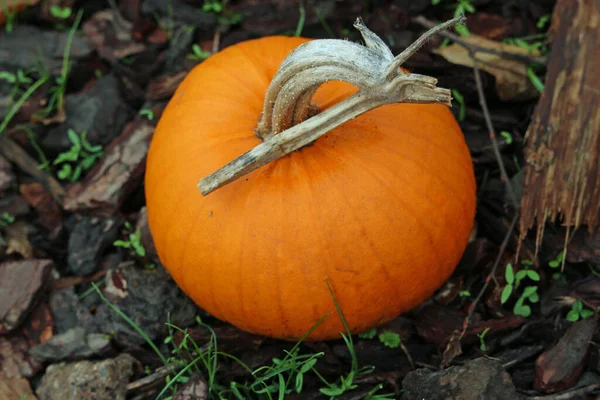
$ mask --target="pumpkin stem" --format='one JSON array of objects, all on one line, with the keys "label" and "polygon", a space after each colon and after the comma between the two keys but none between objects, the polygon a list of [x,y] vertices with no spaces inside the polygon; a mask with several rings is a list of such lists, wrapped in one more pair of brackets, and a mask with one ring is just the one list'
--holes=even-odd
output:
[{"label": "pumpkin stem", "polygon": [[[437,33],[459,22],[463,22],[465,18],[461,15],[429,30],[398,56],[394,57],[385,43],[358,19],[354,25],[362,34],[366,46],[343,40],[333,39],[318,39],[303,44],[290,53],[271,82],[265,98],[263,113],[255,132],[263,142],[215,172],[200,180],[198,186],[204,196],[248,173],[311,143],[326,133],[363,113],[383,105],[396,103],[443,104],[451,107],[451,90],[436,87],[437,82],[435,78],[417,74],[404,73],[399,67],[428,40]],[[330,80],[336,80],[348,82],[358,87],[359,91],[343,101],[321,112],[311,102],[312,96],[321,85]]]}]

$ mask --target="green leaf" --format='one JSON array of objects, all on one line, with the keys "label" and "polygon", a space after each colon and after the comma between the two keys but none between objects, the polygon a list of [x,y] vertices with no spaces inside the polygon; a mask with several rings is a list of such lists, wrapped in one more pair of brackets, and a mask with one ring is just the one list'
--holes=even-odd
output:
[{"label": "green leaf", "polygon": [[52,5],[50,8],[50,14],[56,18],[63,19],[68,19],[72,14],[72,9],[69,7],[61,7],[57,5]]},{"label": "green leaf", "polygon": [[83,132],[81,136],[81,143],[83,148],[87,151],[91,153],[97,153],[101,151],[103,146],[99,145],[92,145],[87,139],[87,132]]},{"label": "green leaf", "polygon": [[368,331],[358,334],[358,337],[364,339],[372,339],[376,336],[377,332],[377,328],[373,328]]},{"label": "green leaf", "polygon": [[321,387],[320,392],[327,396],[334,396],[332,397],[338,396],[344,393],[344,389],[337,387],[338,386],[334,384],[327,388],[322,388]]},{"label": "green leaf", "polygon": [[522,298],[529,298],[529,297],[537,292],[538,288],[537,286],[529,286],[525,288],[522,295]]},{"label": "green leaf", "polygon": [[391,348],[395,348],[399,346],[401,342],[401,340],[400,336],[396,333],[388,331],[384,331],[386,332],[382,332],[379,336],[379,340],[385,345]]},{"label": "green leaf", "polygon": [[67,135],[69,139],[73,144],[74,145],[78,147],[81,147],[81,140],[78,134],[72,129],[68,129],[67,134]]},{"label": "green leaf", "polygon": [[534,87],[541,93],[543,93],[545,88],[544,84],[541,80],[536,74],[534,70],[531,66],[528,66],[527,71],[527,75],[529,78]]},{"label": "green leaf", "polygon": [[562,274],[558,272],[556,274],[555,272],[552,276],[554,280],[560,280],[562,278]]},{"label": "green leaf", "polygon": [[532,270],[527,270],[527,274],[528,278],[534,281],[540,281],[540,276],[536,271]]},{"label": "green leaf", "polygon": [[131,243],[135,251],[138,256],[143,257],[147,254],[146,253],[144,246],[139,241],[135,241]]},{"label": "green leaf", "polygon": [[577,312],[579,313],[583,308],[583,304],[580,300],[576,300],[573,304],[572,306],[572,310]]},{"label": "green leaf", "polygon": [[295,384],[295,389],[297,393],[300,393],[302,391],[303,381],[303,376],[305,376],[301,373],[299,373],[296,375]]},{"label": "green leaf", "polygon": [[537,303],[539,301],[539,297],[538,293],[533,293],[533,294],[529,296],[528,300],[533,303]]},{"label": "green leaf", "polygon": [[512,284],[507,284],[504,288],[501,295],[501,304],[504,304],[509,299],[511,294],[512,294],[513,287]]},{"label": "green leaf", "polygon": [[580,313],[581,318],[584,319],[592,317],[594,315],[594,311],[593,311],[589,309],[583,309]]},{"label": "green leaf", "polygon": [[462,4],[464,4],[464,8],[467,12],[472,13],[476,12],[474,6],[470,3],[466,2]]},{"label": "green leaf", "polygon": [[313,368],[317,361],[317,359],[315,358],[313,358],[303,363],[300,369],[300,373],[307,373],[312,368]]},{"label": "green leaf", "polygon": [[6,80],[7,81],[12,84],[16,83],[17,81],[17,77],[13,74],[7,71],[0,71],[0,79]]},{"label": "green leaf", "polygon": [[556,260],[553,260],[549,262],[549,266],[552,268],[556,268],[560,266],[560,262]]},{"label": "green leaf", "polygon": [[509,132],[505,131],[501,131],[500,134],[503,138],[504,137],[506,144],[511,144],[513,141],[512,135]]},{"label": "green leaf", "polygon": [[455,30],[462,36],[466,37],[470,35],[470,32],[466,26],[461,24],[458,24],[455,26]]},{"label": "green leaf", "polygon": [[543,29],[549,20],[551,16],[548,14],[541,16],[540,18],[536,24],[536,27],[539,29]]},{"label": "green leaf", "polygon": [[464,98],[461,93],[457,90],[456,89],[452,89],[451,94],[452,92],[452,97],[458,102],[460,106],[459,113],[459,120],[461,121],[465,119],[466,115],[466,107],[465,103]]},{"label": "green leaf", "polygon": [[517,272],[515,276],[516,278],[517,286],[520,281],[527,276],[527,270],[521,270]]},{"label": "green leaf", "polygon": [[117,240],[112,244],[116,247],[130,248],[131,247],[131,243],[128,241],[121,240]]},{"label": "green leaf", "polygon": [[510,263],[508,264],[507,265],[505,271],[505,276],[507,283],[512,284],[514,283],[514,274],[512,265]]},{"label": "green leaf", "polygon": [[579,320],[579,314],[578,312],[574,310],[570,310],[567,315],[567,320],[573,322]]},{"label": "green leaf", "polygon": [[72,147],[69,151],[62,153],[60,153],[53,163],[55,165],[66,162],[76,162],[79,156],[79,153]]},{"label": "green leaf", "polygon": [[57,176],[60,178],[58,179],[64,180],[68,179],[71,174],[72,170],[72,168],[70,164],[63,164],[62,168],[58,171]]},{"label": "green leaf", "polygon": [[562,262],[564,258],[564,251],[562,251],[557,255],[556,260],[557,261],[561,263],[562,263]]},{"label": "green leaf", "polygon": [[534,262],[530,260],[521,260],[521,264],[525,266],[533,266],[534,264]]},{"label": "green leaf", "polygon": [[73,171],[73,173],[70,180],[73,182],[77,181],[81,175],[82,169],[81,165],[77,165]]},{"label": "green leaf", "polygon": [[522,316],[526,318],[530,316],[531,314],[531,309],[529,306],[521,304],[519,307],[515,306],[514,313],[515,315]]}]

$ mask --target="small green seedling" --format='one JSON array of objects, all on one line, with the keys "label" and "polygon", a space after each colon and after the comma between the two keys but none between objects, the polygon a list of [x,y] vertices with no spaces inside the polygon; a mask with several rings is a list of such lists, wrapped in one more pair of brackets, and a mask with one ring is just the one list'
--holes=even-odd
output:
[{"label": "small green seedling", "polygon": [[470,297],[471,295],[470,291],[466,290],[463,290],[459,292],[459,297]]},{"label": "small green seedling", "polygon": [[513,138],[511,134],[509,132],[505,131],[501,131],[500,134],[505,140],[505,143],[509,145],[513,142]]},{"label": "small green seedling", "polygon": [[20,68],[15,74],[7,71],[0,71],[0,79],[5,80],[13,84],[30,84],[34,81],[26,75],[28,74]]},{"label": "small green seedling", "polygon": [[457,90],[456,89],[452,89],[452,95],[454,99],[458,102],[460,106],[459,111],[459,120],[462,121],[465,119],[466,115],[466,106],[464,98],[461,93]]},{"label": "small green seedling", "polygon": [[568,321],[574,322],[583,319],[589,318],[594,315],[594,311],[589,309],[584,308],[581,300],[576,300],[573,304],[571,309],[568,313],[566,317]]},{"label": "small green seedling", "polygon": [[485,353],[487,349],[487,347],[485,341],[485,335],[489,332],[491,328],[487,327],[484,331],[477,335],[480,341],[480,347],[481,351]]},{"label": "small green seedling", "polygon": [[0,0],[0,9],[3,13],[5,18],[5,31],[10,34],[13,30],[18,12],[18,7],[9,7],[7,0]]},{"label": "small green seedling", "polygon": [[141,109],[139,112],[139,114],[145,117],[150,121],[154,119],[155,117],[153,110],[149,109]]},{"label": "small green seedling", "polygon": [[16,218],[9,213],[5,211],[0,214],[0,227],[5,227],[13,223],[14,223],[15,219]]},{"label": "small green seedling", "polygon": [[56,175],[62,180],[67,180],[74,182],[81,176],[82,172],[90,169],[97,161],[103,157],[103,153],[102,146],[98,145],[92,145],[86,140],[86,130],[79,135],[72,129],[68,129],[67,134],[69,139],[72,144],[71,148],[67,151],[62,153],[54,160],[53,165],[61,165],[61,168]]},{"label": "small green seedling", "polygon": [[[456,18],[462,14],[471,13],[475,13],[475,8],[473,4],[473,0],[458,0],[454,6],[454,17]],[[458,24],[454,27],[458,33],[463,36],[469,36],[470,32],[466,26],[462,24]],[[432,0],[432,5],[439,5],[441,2],[441,0]]]},{"label": "small green seedling", "polygon": [[216,13],[218,14],[222,12],[224,8],[222,1],[214,0],[205,0],[204,4],[203,5],[202,10],[206,12],[211,12]]},{"label": "small green seedling", "polygon": [[204,60],[211,56],[211,53],[207,51],[203,51],[199,45],[197,44],[193,44],[192,47],[192,54],[188,54],[187,57],[188,59],[200,61]]},{"label": "small green seedling", "polygon": [[62,7],[58,5],[52,5],[50,8],[50,14],[54,17],[58,19],[66,20],[67,19],[72,15],[72,9],[69,7]]},{"label": "small green seedling", "polygon": [[[558,254],[554,260],[549,261],[548,266],[553,269],[556,269],[562,266],[564,259],[564,250]],[[551,276],[556,280],[560,280],[564,277],[563,276],[561,272],[556,272]]]},{"label": "small green seedling", "polygon": [[[114,246],[124,248],[131,249],[131,253],[138,256],[142,257],[146,257],[146,251],[144,246],[141,240],[141,231],[138,227],[134,232],[129,234],[129,240],[116,240],[113,244]],[[125,228],[130,231],[133,229],[129,222],[125,222]]]},{"label": "small green seedling", "polygon": [[358,334],[358,337],[362,339],[372,339],[376,337],[377,333],[377,329],[375,328],[371,328],[371,329],[365,332]]},{"label": "small green seedling", "polygon": [[[502,292],[501,297],[501,303],[503,304],[507,302],[511,295],[519,286],[522,280],[526,278],[535,281],[539,281],[540,277],[537,272],[526,267],[515,274],[511,263],[506,265],[505,276],[507,283]],[[515,315],[519,315],[527,318],[531,313],[531,308],[524,303],[528,299],[531,303],[535,303],[539,301],[539,296],[537,292],[537,286],[527,286],[516,302],[513,311]]]},{"label": "small green seedling", "polygon": [[546,26],[549,21],[551,17],[551,15],[549,14],[547,14],[540,17],[536,24],[536,26],[538,29],[542,29]]},{"label": "small green seedling", "polygon": [[381,343],[382,343],[386,346],[392,348],[397,348],[401,343],[401,339],[399,335],[397,333],[388,331],[383,331],[378,337]]}]

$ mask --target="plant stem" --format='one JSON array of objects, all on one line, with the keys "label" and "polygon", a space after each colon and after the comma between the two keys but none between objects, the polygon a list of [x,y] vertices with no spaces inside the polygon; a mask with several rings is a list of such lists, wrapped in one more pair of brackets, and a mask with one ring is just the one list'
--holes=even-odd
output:
[{"label": "plant stem", "polygon": [[[404,73],[400,68],[403,63],[434,35],[456,23],[464,21],[463,15],[431,29],[395,58],[383,41],[372,32],[358,19],[354,25],[361,33],[365,41],[365,46],[343,40],[325,39],[310,41],[296,48],[283,62],[278,72],[272,81],[266,94],[262,116],[255,133],[263,142],[213,173],[201,179],[198,185],[203,196],[267,164],[313,142],[326,133],[352,119],[370,110],[384,105],[396,103],[441,104],[451,106],[451,90],[436,87],[437,80],[431,77],[415,74]],[[320,85],[329,80],[346,81],[358,87],[359,91],[352,96],[322,112],[312,105],[310,100]]]}]

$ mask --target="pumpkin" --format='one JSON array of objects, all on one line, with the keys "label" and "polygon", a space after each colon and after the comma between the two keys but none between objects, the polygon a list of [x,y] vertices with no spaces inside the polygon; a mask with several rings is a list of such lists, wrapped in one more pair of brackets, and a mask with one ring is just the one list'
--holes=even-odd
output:
[{"label": "pumpkin", "polygon": [[[148,221],[159,259],[181,289],[209,314],[249,332],[286,340],[299,340],[322,318],[307,340],[338,339],[345,328],[335,309],[335,298],[353,335],[385,323],[425,301],[449,278],[463,254],[473,226],[476,203],[474,174],[471,157],[458,123],[447,106],[450,102],[449,90],[429,87],[422,95],[418,90],[436,80],[392,68],[388,74],[427,82],[403,86],[404,102],[389,104],[388,96],[378,96],[379,89],[364,88],[380,102],[359,115],[349,114],[360,108],[348,102],[361,100],[362,86],[382,84],[368,71],[362,71],[364,81],[346,82],[328,79],[346,73],[319,70],[324,82],[306,84],[306,90],[295,90],[300,81],[280,88],[278,102],[309,98],[311,106],[299,113],[298,107],[265,100],[278,73],[312,43],[333,46],[343,41],[354,53],[359,46],[390,61],[390,55],[362,24],[362,32],[371,49],[348,41],[273,36],[250,40],[227,47],[195,67],[178,87],[159,120],[148,153],[145,180]],[[212,174],[235,159],[239,168],[245,168],[254,149],[311,123],[323,128],[319,138],[293,151],[270,158],[207,195],[197,189],[198,180]],[[287,109],[293,112],[279,119],[280,131],[259,139],[257,128],[271,109]],[[346,114],[332,130],[318,118],[328,118],[337,112]],[[331,48],[318,56],[340,58]],[[353,52],[349,57],[353,66],[360,64]],[[301,77],[297,70],[289,78]]]}]

